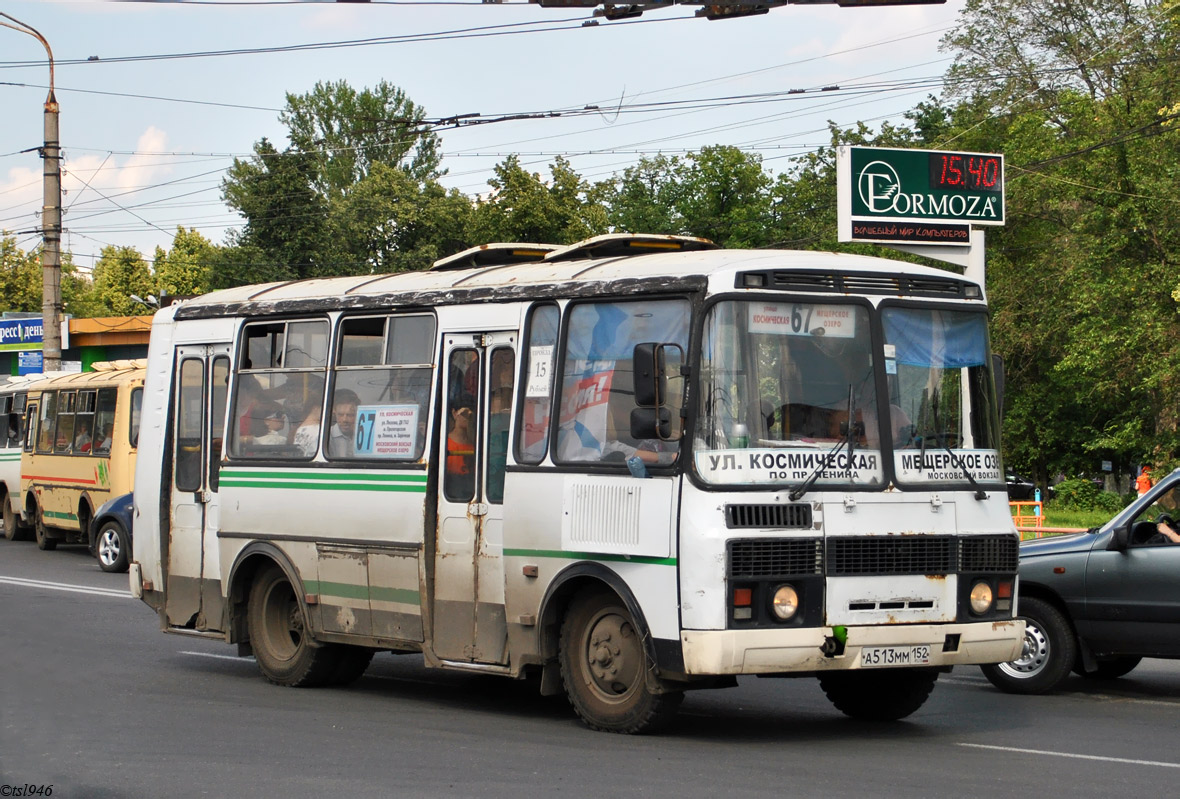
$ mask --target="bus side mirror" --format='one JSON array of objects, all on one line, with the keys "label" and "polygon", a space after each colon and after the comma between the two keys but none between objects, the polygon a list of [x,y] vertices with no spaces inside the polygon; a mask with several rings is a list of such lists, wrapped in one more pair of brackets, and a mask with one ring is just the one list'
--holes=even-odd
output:
[{"label": "bus side mirror", "polygon": [[1002,356],[997,354],[992,355],[993,374],[996,392],[997,404],[1001,420],[1004,415],[1005,366],[1004,361]]},{"label": "bus side mirror", "polygon": [[664,405],[667,389],[666,368],[663,345],[655,343],[641,343],[634,346],[633,355],[635,402],[641,408],[657,408]]},{"label": "bus side mirror", "polygon": [[633,439],[658,439],[664,441],[672,440],[671,423],[671,413],[667,407],[659,408],[637,408],[631,411],[630,420],[630,434]]}]

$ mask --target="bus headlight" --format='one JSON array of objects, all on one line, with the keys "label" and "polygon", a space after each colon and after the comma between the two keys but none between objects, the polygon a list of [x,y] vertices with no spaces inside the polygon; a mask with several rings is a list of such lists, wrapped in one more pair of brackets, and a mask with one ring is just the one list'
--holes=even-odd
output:
[{"label": "bus headlight", "polygon": [[972,589],[970,595],[970,605],[973,612],[977,614],[982,614],[987,612],[992,607],[993,599],[993,594],[991,586],[987,582],[981,581],[975,584]]},{"label": "bus headlight", "polygon": [[775,591],[772,598],[772,610],[776,618],[780,620],[789,620],[796,614],[799,604],[798,592],[791,585],[781,585]]}]

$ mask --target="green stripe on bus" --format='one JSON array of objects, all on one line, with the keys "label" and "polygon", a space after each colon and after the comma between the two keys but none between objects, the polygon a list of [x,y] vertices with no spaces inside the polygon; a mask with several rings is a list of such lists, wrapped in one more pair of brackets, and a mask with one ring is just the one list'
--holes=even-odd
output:
[{"label": "green stripe on bus", "polygon": [[550,558],[574,560],[592,560],[610,562],[625,562],[652,565],[677,566],[678,560],[674,557],[657,557],[583,552],[525,549],[506,549],[502,550],[505,557],[527,557]]},{"label": "green stripe on bus", "polygon": [[421,602],[420,596],[417,590],[352,584],[326,581],[314,581],[310,580],[303,583],[307,593],[351,599],[390,602],[420,606]]},{"label": "green stripe on bus", "polygon": [[282,482],[227,479],[223,476],[220,482],[220,487],[247,487],[298,490],[319,490],[342,491],[348,490],[365,491],[426,493],[425,485],[389,483],[321,483],[298,481]]},{"label": "green stripe on bus", "polygon": [[279,479],[341,481],[369,480],[383,482],[400,482],[425,483],[428,479],[426,475],[414,473],[408,474],[333,473],[326,472],[322,473],[318,470],[294,471],[272,471],[229,469],[222,469],[220,473],[222,477],[237,478],[275,478]]},{"label": "green stripe on bus", "polygon": [[50,518],[71,520],[72,521],[77,521],[78,517],[74,514],[66,512],[58,512],[46,510],[42,510],[42,515]]}]

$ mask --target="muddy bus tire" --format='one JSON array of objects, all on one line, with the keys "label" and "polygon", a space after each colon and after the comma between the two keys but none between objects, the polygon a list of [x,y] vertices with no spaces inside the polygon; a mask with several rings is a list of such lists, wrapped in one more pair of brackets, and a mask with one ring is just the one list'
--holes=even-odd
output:
[{"label": "muddy bus tire", "polygon": [[49,536],[48,528],[45,524],[42,511],[38,508],[35,514],[35,538],[38,549],[44,551],[52,551],[56,549],[58,540]]},{"label": "muddy bus tire", "polygon": [[8,541],[21,540],[25,537],[27,530],[21,523],[19,517],[13,509],[9,497],[3,498],[3,516],[4,536]]},{"label": "muddy bus tire", "polygon": [[822,673],[819,678],[821,687],[834,706],[850,718],[871,721],[895,721],[909,716],[923,705],[932,691],[939,673],[930,669],[873,669]]},{"label": "muddy bus tire", "polygon": [[259,572],[251,588],[247,613],[250,641],[260,672],[274,684],[296,687],[308,687],[322,685],[329,681],[339,661],[336,647],[320,645],[311,638],[299,600],[291,583],[284,572],[278,566],[268,566]]},{"label": "muddy bus tire", "polygon": [[642,637],[626,607],[613,593],[603,591],[581,595],[573,602],[566,615],[561,629],[560,650],[561,673],[568,698],[580,718],[592,729],[627,734],[658,731],[672,719],[683,698],[681,692],[653,693],[649,687],[646,674],[652,667],[643,645]]}]

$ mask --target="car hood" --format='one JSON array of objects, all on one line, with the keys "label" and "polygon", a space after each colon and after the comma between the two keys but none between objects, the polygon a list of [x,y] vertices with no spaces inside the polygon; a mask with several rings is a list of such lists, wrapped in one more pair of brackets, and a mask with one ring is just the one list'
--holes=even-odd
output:
[{"label": "car hood", "polygon": [[1029,540],[1021,542],[1019,553],[1021,560],[1025,560],[1036,557],[1086,551],[1090,549],[1094,541],[1094,534],[1087,532]]}]

